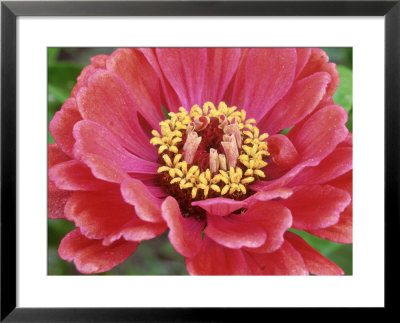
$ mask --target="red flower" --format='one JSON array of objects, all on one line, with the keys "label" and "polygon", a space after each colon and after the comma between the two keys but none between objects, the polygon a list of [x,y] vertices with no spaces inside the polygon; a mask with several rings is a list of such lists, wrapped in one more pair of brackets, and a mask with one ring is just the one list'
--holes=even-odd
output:
[{"label": "red flower", "polygon": [[[49,218],[64,218],[74,222],[77,228],[65,236],[59,247],[59,257],[73,262],[81,273],[96,273],[109,270],[130,256],[141,241],[152,239],[169,229],[169,239],[177,251],[186,257],[186,264],[189,274],[210,275],[303,275],[309,273],[327,275],[344,274],[341,269],[287,229],[296,228],[335,242],[352,243],[352,137],[345,126],[347,115],[343,108],[334,104],[332,97],[339,82],[338,72],[323,50],[306,48],[224,49],[119,49],[109,56],[102,55],[92,58],[91,65],[84,68],[69,98],[51,122],[50,129],[56,144],[49,144]],[[169,111],[169,119],[165,118],[161,106]],[[286,136],[279,132],[291,127]]]}]

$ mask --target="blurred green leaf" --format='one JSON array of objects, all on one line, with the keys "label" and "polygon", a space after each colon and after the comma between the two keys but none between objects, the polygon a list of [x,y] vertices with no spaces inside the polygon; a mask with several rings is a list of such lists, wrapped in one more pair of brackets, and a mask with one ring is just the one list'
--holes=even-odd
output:
[{"label": "blurred green leaf", "polygon": [[64,101],[68,99],[70,95],[70,91],[67,90],[69,89],[64,89],[61,87],[59,87],[49,84],[48,87],[49,98],[47,99],[50,101],[56,101],[59,103],[60,107]]},{"label": "blurred green leaf", "polygon": [[345,109],[348,114],[348,120],[346,125],[350,132],[352,132],[352,119],[353,121],[352,114],[353,97],[352,82],[352,70],[344,66],[339,65],[337,68],[339,72],[340,76],[340,84],[333,97],[335,103],[341,106]]},{"label": "blurred green leaf", "polygon": [[[341,106],[345,109],[349,116],[348,121],[346,125],[351,133],[352,131],[352,107],[353,101],[352,78],[352,70],[342,65],[338,65],[337,67],[340,77],[340,83],[333,97],[335,103]],[[280,133],[285,135],[289,132],[291,128],[288,128],[281,131]]]},{"label": "blurred green leaf", "polygon": [[291,128],[287,128],[281,131],[280,134],[287,135],[288,133],[293,127],[289,127]]},{"label": "blurred green leaf", "polygon": [[338,65],[337,69],[340,75],[340,83],[338,88],[333,96],[334,102],[339,105],[343,107],[349,113],[352,108],[353,97],[352,82],[352,70],[344,66]]},{"label": "blurred green leaf", "polygon": [[352,48],[350,47],[341,47],[339,48],[331,47],[323,48],[322,49],[327,53],[329,57],[329,61],[337,64],[344,65],[350,68],[352,68]]},{"label": "blurred green leaf", "polygon": [[60,52],[60,48],[53,48],[49,47],[48,50],[48,65],[53,64],[58,56]]},{"label": "blurred green leaf", "polygon": [[64,61],[68,61],[86,65],[88,65],[92,57],[102,54],[109,55],[118,48],[111,47],[103,47],[80,48],[64,47],[60,49],[60,54],[58,59]]},{"label": "blurred green leaf", "polygon": [[48,143],[54,143],[55,142],[54,139],[51,134],[49,130],[48,133]]},{"label": "blurred green leaf", "polygon": [[59,243],[61,240],[66,234],[74,229],[74,226],[72,222],[63,219],[51,220],[49,218],[48,223],[48,242],[50,246],[54,246],[58,247]]},{"label": "blurred green leaf", "polygon": [[167,119],[171,119],[171,118],[168,113],[169,113],[167,109],[166,108],[162,106],[162,110],[164,115],[166,118]]},{"label": "blurred green leaf", "polygon": [[353,119],[352,114],[353,110],[352,108],[348,114],[348,120],[346,124],[347,127],[350,132],[353,132],[352,123]]},{"label": "blurred green leaf", "polygon": [[72,63],[56,63],[48,66],[48,90],[49,100],[54,99],[58,100],[62,103],[70,97],[70,93],[72,89],[76,82],[76,80],[80,73],[83,67]]},{"label": "blurred green leaf", "polygon": [[185,258],[175,250],[170,243],[168,237],[166,233],[152,240],[142,241],[131,257],[121,264],[110,271],[109,273],[113,275],[187,275],[184,259]]}]

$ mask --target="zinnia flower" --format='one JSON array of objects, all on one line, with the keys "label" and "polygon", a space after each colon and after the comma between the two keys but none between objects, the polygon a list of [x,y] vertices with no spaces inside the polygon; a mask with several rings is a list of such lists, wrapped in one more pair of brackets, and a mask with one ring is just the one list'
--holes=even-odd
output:
[{"label": "zinnia flower", "polygon": [[91,65],[84,68],[69,98],[51,120],[50,129],[56,144],[49,144],[49,218],[65,218],[74,222],[76,229],[66,235],[59,246],[59,254],[62,259],[74,262],[81,273],[97,273],[107,271],[124,261],[134,252],[140,242],[154,238],[169,230],[168,237],[175,249],[184,256],[189,274],[208,275],[343,275],[343,270],[322,255],[289,228],[302,230],[322,238],[341,243],[352,243],[352,137],[346,127],[347,115],[343,108],[334,104],[332,97],[339,83],[339,76],[335,64],[328,62],[328,56],[320,49],[296,48],[187,48],[117,49],[110,56],[102,55],[91,58]]}]

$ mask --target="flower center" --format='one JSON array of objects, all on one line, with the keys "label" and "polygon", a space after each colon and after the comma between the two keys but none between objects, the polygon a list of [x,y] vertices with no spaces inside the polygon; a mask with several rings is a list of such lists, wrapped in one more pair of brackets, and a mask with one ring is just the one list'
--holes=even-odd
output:
[{"label": "flower center", "polygon": [[269,156],[266,140],[269,135],[265,133],[260,135],[259,130],[255,125],[256,119],[247,119],[245,110],[238,111],[236,107],[228,107],[224,102],[220,102],[217,109],[212,102],[206,102],[201,109],[197,104],[191,108],[189,114],[182,106],[177,113],[169,112],[170,119],[160,122],[161,135],[156,129],[152,131],[153,138],[149,141],[153,146],[158,146],[159,162],[162,166],[158,170],[161,185],[167,193],[175,197],[181,206],[181,211],[185,210],[189,216],[193,210],[190,206],[191,201],[222,196],[234,199],[244,199],[253,193],[247,186],[260,178],[265,178],[263,168],[267,166],[265,159]]}]

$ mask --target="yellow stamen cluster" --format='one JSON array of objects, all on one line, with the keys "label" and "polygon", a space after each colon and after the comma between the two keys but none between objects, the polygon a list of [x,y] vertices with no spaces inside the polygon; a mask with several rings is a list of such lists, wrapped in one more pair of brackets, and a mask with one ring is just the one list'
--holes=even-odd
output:
[{"label": "yellow stamen cluster", "polygon": [[247,137],[244,141],[244,145],[242,147],[244,153],[239,156],[240,161],[247,169],[245,172],[245,176],[253,176],[255,175],[264,178],[265,176],[264,172],[261,169],[265,167],[267,164],[263,159],[264,156],[269,156],[267,149],[267,143],[264,141],[268,138],[268,134],[265,133],[260,136],[258,128],[251,125],[246,127],[250,130],[243,131],[243,134]]},{"label": "yellow stamen cluster", "polygon": [[[238,111],[236,107],[228,107],[223,101],[219,104],[217,109],[212,102],[206,102],[201,109],[198,105],[193,106],[188,114],[182,106],[177,113],[169,112],[170,119],[160,122],[161,133],[155,130],[151,131],[154,137],[149,142],[155,146],[159,146],[158,152],[164,165],[158,169],[158,173],[169,174],[169,185],[174,185],[189,193],[192,199],[200,199],[212,196],[239,196],[246,195],[247,191],[246,186],[259,178],[264,178],[266,174],[261,170],[268,164],[262,159],[269,155],[266,141],[268,134],[260,134],[258,128],[254,126],[255,120],[251,119],[246,120],[246,112],[242,110]],[[184,160],[183,141],[184,136],[187,131],[194,131],[192,121],[205,116],[209,122],[211,117],[219,119],[221,128],[230,123],[238,126],[243,144],[239,150],[238,159],[241,163],[234,167],[228,167],[226,172],[222,167],[213,173],[208,169],[202,170],[196,165],[190,165]],[[190,123],[192,128],[187,129]]]},{"label": "yellow stamen cluster", "polygon": [[169,113],[170,119],[160,122],[161,136],[158,131],[152,129],[152,135],[154,136],[150,141],[151,144],[155,146],[159,146],[158,153],[160,155],[167,150],[177,155],[178,151],[177,144],[181,142],[183,133],[181,132],[186,130],[188,124],[190,123],[191,119],[186,110],[182,107],[178,110],[182,111],[179,113]]}]

